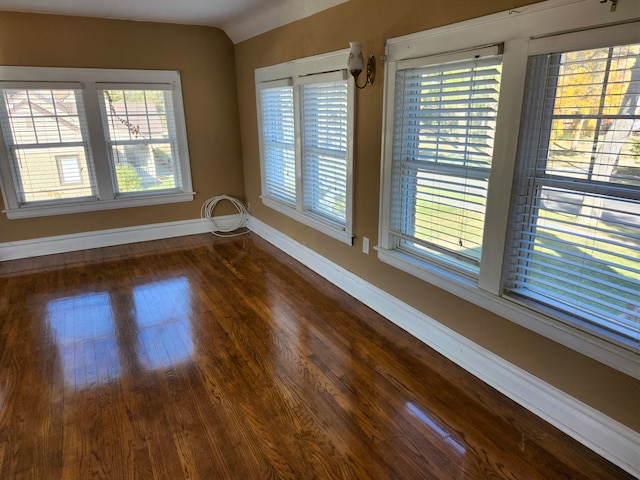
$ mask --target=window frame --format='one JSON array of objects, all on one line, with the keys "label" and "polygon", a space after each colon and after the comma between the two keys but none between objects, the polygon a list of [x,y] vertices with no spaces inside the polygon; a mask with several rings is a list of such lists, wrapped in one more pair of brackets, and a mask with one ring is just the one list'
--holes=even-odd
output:
[{"label": "window frame", "polygon": [[[165,70],[132,70],[76,68],[0,66],[0,88],[7,85],[13,88],[41,88],[66,82],[80,87],[84,107],[86,127],[88,131],[87,143],[92,162],[89,167],[95,173],[95,197],[46,201],[21,204],[17,197],[3,135],[0,135],[0,183],[5,207],[3,211],[9,219],[27,218],[122,208],[190,201],[195,197],[192,186],[180,72]],[[118,195],[115,189],[99,98],[100,84],[133,85],[159,86],[172,92],[175,130],[181,180],[181,185],[174,189],[137,192],[133,195]]]},{"label": "window frame", "polygon": [[[519,130],[523,104],[528,57],[540,53],[551,53],[639,42],[638,23],[640,19],[640,4],[628,2],[624,8],[610,14],[609,7],[598,2],[582,3],[578,6],[570,0],[550,0],[515,11],[508,11],[393,39],[387,40],[383,108],[383,125],[378,258],[382,261],[469,301],[520,325],[636,378],[640,378],[640,353],[637,341],[625,339],[549,308],[537,306],[535,310],[525,303],[503,294],[503,264],[508,243],[509,210],[516,163]],[[436,55],[468,51],[483,46],[504,43],[503,68],[495,139],[493,165],[490,175],[480,273],[477,279],[462,275],[454,270],[397,249],[390,233],[395,82],[397,63]]]},{"label": "window frame", "polygon": [[[256,101],[260,158],[261,182],[261,199],[263,204],[305,225],[315,229],[333,238],[349,245],[353,245],[353,153],[355,118],[355,86],[348,74],[346,65],[349,49],[332,52],[296,60],[280,64],[256,69],[255,74]],[[305,203],[305,193],[304,164],[305,158],[302,122],[302,90],[305,85],[330,81],[345,81],[347,86],[347,110],[346,114],[347,124],[345,220],[344,224],[338,223],[325,216],[312,212]],[[295,205],[291,205],[272,197],[268,193],[266,179],[265,142],[263,132],[261,90],[272,87],[276,88],[291,85],[293,92],[293,107],[295,138]]]}]

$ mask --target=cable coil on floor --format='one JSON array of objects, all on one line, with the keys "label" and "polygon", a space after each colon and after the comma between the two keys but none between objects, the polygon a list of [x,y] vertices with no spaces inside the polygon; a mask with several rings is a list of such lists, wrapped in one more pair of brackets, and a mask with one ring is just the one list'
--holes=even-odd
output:
[{"label": "cable coil on floor", "polygon": [[[217,236],[226,237],[236,236],[245,234],[249,231],[246,225],[249,215],[248,211],[241,201],[233,197],[226,195],[219,195],[207,199],[202,206],[201,211],[201,216],[208,224],[212,233]],[[212,214],[217,204],[223,200],[228,200],[235,206],[238,211],[239,215],[237,223],[223,227],[222,227],[213,220]],[[234,232],[243,227],[247,229],[239,232]]]}]

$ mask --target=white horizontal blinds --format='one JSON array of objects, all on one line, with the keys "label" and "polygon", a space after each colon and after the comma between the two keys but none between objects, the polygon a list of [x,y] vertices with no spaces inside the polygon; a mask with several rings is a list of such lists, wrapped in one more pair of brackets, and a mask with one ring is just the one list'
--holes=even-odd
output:
[{"label": "white horizontal blinds", "polygon": [[[492,159],[501,72],[501,55],[476,56],[471,51],[466,59],[453,62],[401,68],[396,73],[396,101],[393,158],[393,188],[391,232],[398,240],[399,246],[420,252],[426,252],[477,272],[481,252],[487,188]],[[491,51],[498,53],[498,46]]]},{"label": "white horizontal blinds", "polygon": [[305,209],[343,226],[346,224],[347,182],[348,140],[348,88],[346,80],[306,84],[302,86],[302,134],[304,202]]},{"label": "white horizontal blinds", "polygon": [[634,339],[640,337],[640,44],[531,57],[529,62],[528,81],[518,157],[518,180],[512,215],[512,229],[516,234],[508,262],[507,290],[527,299],[542,303]]},{"label": "white horizontal blinds", "polygon": [[22,205],[37,202],[44,202],[91,197],[95,195],[95,184],[82,99],[80,90],[66,87],[60,88],[9,88],[0,90],[2,94],[0,123],[9,160],[18,203]]},{"label": "white horizontal blinds", "polygon": [[262,121],[264,184],[265,191],[262,193],[273,199],[295,206],[296,202],[296,185],[295,130],[293,96],[293,87],[288,85],[260,89]]},{"label": "white horizontal blinds", "polygon": [[182,188],[179,153],[177,143],[172,91],[164,88],[150,86],[143,89],[109,87],[99,90],[106,138],[114,179],[114,187],[117,194],[122,194],[160,190],[173,190]]}]

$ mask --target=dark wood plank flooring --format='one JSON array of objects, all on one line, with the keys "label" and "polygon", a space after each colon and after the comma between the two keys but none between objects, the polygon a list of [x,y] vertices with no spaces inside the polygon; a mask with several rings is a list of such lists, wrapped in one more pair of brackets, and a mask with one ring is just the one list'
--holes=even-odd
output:
[{"label": "dark wood plank flooring", "polygon": [[0,263],[0,479],[365,479],[625,479],[628,475],[470,375],[252,233],[232,240],[202,235]]}]

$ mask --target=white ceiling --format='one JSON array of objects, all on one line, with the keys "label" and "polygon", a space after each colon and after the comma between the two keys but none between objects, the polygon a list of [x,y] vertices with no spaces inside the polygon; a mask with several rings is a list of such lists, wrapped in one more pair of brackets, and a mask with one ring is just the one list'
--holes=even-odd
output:
[{"label": "white ceiling", "polygon": [[349,0],[49,0],[0,0],[0,10],[9,11],[44,13],[80,16],[199,25],[218,27],[224,30],[234,43],[244,40],[347,1]]}]

